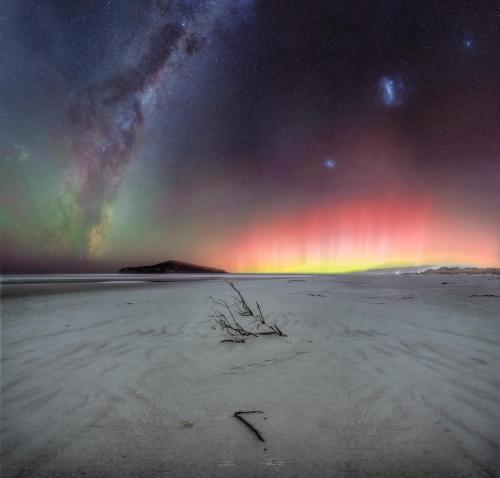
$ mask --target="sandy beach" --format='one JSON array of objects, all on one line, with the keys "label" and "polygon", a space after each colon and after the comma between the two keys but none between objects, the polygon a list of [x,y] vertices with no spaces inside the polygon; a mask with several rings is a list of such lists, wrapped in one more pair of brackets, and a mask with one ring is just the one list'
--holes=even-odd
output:
[{"label": "sandy beach", "polygon": [[[231,291],[218,276],[180,277],[175,281],[150,282],[145,277],[68,277],[49,282],[46,277],[4,278],[2,289],[2,477],[212,477],[275,477],[492,477],[500,475],[500,279],[494,276],[380,275],[361,274],[337,276],[228,276],[251,301],[258,300],[269,320],[278,324],[288,337],[262,336],[240,344],[219,342],[224,336],[207,317],[211,307],[208,297],[229,298]],[[232,414],[250,409],[264,412],[246,417],[264,437],[264,443]]]}]

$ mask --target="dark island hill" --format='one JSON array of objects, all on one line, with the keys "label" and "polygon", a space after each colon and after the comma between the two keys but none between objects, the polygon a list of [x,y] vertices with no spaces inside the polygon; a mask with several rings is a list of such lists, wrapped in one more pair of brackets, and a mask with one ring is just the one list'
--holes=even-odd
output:
[{"label": "dark island hill", "polygon": [[160,274],[169,273],[227,273],[224,270],[215,268],[209,267],[173,260],[167,260],[167,261],[152,265],[132,267],[126,267],[119,270],[119,273],[162,273]]}]

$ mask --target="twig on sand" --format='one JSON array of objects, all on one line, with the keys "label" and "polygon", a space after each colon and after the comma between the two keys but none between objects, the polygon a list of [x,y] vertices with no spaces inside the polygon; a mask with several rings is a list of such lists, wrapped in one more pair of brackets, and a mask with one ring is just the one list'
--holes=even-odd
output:
[{"label": "twig on sand", "polygon": [[249,414],[264,413],[264,412],[257,410],[255,411],[239,411],[235,412],[233,416],[243,422],[257,437],[260,441],[265,442],[264,438],[263,437],[257,429],[250,423],[241,416],[243,414]]},{"label": "twig on sand", "polygon": [[[269,324],[264,317],[260,304],[256,301],[256,309],[252,308],[237,287],[231,281],[224,281],[230,286],[235,294],[231,295],[232,301],[231,303],[226,300],[209,297],[212,303],[211,313],[208,318],[212,320],[230,337],[222,342],[245,343],[245,338],[253,336],[254,337],[261,335],[277,335],[286,338],[286,334],[279,328],[277,324]],[[250,318],[250,323],[245,320]]]}]

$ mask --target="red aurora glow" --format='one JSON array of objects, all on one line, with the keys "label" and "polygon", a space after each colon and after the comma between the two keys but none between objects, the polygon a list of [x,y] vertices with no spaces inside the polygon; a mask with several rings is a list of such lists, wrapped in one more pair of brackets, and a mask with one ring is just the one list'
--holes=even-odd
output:
[{"label": "red aurora glow", "polygon": [[334,203],[326,204],[284,217],[269,217],[247,228],[232,238],[228,261],[227,250],[218,257],[218,262],[224,263],[230,271],[276,272],[313,272],[322,273],[360,270],[372,268],[429,264],[454,264],[484,266],[500,265],[498,231],[472,218],[461,217],[457,214],[436,210],[430,201],[409,199],[395,201],[387,199],[374,201],[367,200],[355,201],[338,205]]}]

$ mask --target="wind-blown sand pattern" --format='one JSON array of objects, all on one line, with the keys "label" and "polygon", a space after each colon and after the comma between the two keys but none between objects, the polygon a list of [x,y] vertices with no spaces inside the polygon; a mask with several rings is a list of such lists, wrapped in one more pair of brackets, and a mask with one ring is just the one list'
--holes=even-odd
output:
[{"label": "wind-blown sand pattern", "polygon": [[[252,476],[381,477],[489,477],[500,476],[500,282],[495,276],[455,276],[450,278],[428,275],[354,275],[350,276],[269,277],[232,278],[247,298],[258,301],[273,322],[277,322],[289,337],[264,336],[239,344],[218,342],[224,337],[210,326],[208,296],[229,297],[230,289],[221,279],[171,282],[12,284],[2,286],[2,477],[99,476],[120,477]],[[264,444],[232,414],[240,410],[261,410],[265,413],[245,416],[265,438]]]}]

